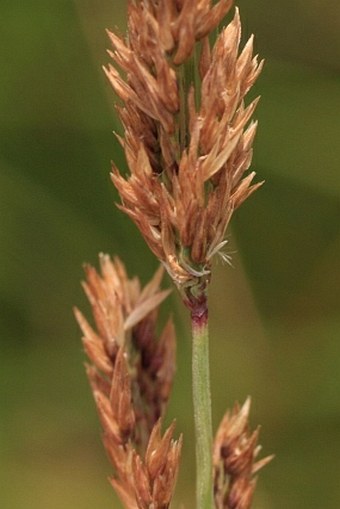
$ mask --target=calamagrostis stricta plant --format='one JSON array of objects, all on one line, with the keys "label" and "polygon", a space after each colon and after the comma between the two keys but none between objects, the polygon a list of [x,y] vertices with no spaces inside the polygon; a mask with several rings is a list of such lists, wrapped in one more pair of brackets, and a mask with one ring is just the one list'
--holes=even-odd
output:
[{"label": "calamagrostis stricta plant", "polygon": [[[262,183],[253,183],[255,172],[247,173],[252,159],[252,149],[257,123],[251,119],[258,100],[246,104],[245,97],[260,73],[263,64],[253,54],[253,36],[240,50],[241,24],[237,8],[233,19],[218,35],[213,45],[212,34],[231,8],[232,0],[128,0],[128,30],[125,38],[108,31],[113,48],[109,53],[114,63],[103,69],[120,100],[117,108],[125,133],[118,137],[125,152],[129,173],[124,177],[114,164],[111,177],[121,197],[120,208],[128,214],[138,227],[150,248],[169,273],[191,314],[193,335],[192,370],[197,469],[196,509],[250,509],[255,484],[254,475],[270,458],[254,463],[259,450],[256,445],[258,432],[248,433],[249,402],[224,417],[213,445],[212,433],[209,364],[207,287],[210,280],[212,259],[216,253],[229,263],[229,256],[225,252],[227,228],[233,213]],[[88,373],[104,430],[104,443],[115,470],[113,485],[127,509],[166,509],[170,503],[177,474],[181,443],[172,439],[173,425],[161,436],[160,423],[171,387],[174,369],[174,333],[172,323],[168,324],[158,340],[155,333],[157,308],[168,293],[159,291],[160,271],[142,291],[137,279],[129,280],[121,262],[101,257],[102,276],[87,266],[84,288],[91,304],[97,330],[93,330],[78,310],[76,315],[84,334],[84,346],[91,363]]]}]

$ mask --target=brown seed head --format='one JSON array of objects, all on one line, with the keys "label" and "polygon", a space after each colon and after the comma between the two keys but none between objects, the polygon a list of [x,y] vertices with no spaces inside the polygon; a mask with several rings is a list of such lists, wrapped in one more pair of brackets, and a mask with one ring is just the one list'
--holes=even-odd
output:
[{"label": "brown seed head", "polygon": [[[252,146],[257,124],[251,120],[257,100],[246,106],[243,100],[261,72],[262,64],[253,53],[253,36],[240,52],[241,25],[238,9],[233,19],[219,35],[212,49],[208,37],[231,8],[232,0],[221,0],[213,5],[210,0],[163,0],[158,2],[140,1],[129,2],[128,33],[125,40],[110,32],[108,33],[114,50],[109,52],[115,64],[104,69],[113,87],[123,104],[118,110],[124,129],[124,137],[120,138],[131,174],[124,178],[113,164],[112,180],[120,195],[123,209],[137,225],[150,248],[161,261],[177,285],[188,296],[205,287],[210,278],[211,258],[218,252],[226,262],[230,258],[222,252],[226,245],[225,234],[232,214],[262,183],[253,184],[254,172],[244,176],[252,160]],[[193,53],[201,46],[199,69],[200,79],[188,75],[194,64]]]},{"label": "brown seed head", "polygon": [[216,509],[250,509],[256,484],[254,475],[261,468],[271,461],[274,456],[269,456],[259,461],[255,461],[261,448],[257,445],[259,430],[250,433],[248,425],[250,405],[249,397],[241,409],[237,403],[231,413],[226,413],[218,429],[214,443],[213,459],[214,469],[214,488]]},{"label": "brown seed head", "polygon": [[75,309],[75,315],[84,335],[83,343],[91,365],[86,367],[103,430],[103,442],[115,471],[115,478],[110,481],[127,509],[166,508],[172,496],[179,462],[181,442],[172,440],[174,428],[172,424],[161,438],[161,421],[171,390],[175,368],[175,332],[171,318],[167,323],[159,338],[155,331],[159,306],[170,292],[159,290],[164,270],[160,267],[144,289],[137,278],[129,279],[123,265],[118,258],[112,261],[108,256],[100,255],[101,274],[91,267],[86,265],[86,281],[83,285],[91,305],[97,331],[92,328],[79,310]]}]

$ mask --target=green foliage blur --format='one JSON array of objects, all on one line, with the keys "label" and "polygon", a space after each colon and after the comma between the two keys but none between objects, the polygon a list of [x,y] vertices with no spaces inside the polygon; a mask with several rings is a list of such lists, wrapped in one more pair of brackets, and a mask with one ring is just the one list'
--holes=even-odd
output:
[{"label": "green foliage blur", "polygon": [[[84,509],[121,507],[106,479],[111,470],[100,442],[100,428],[84,372],[80,333],[71,314],[73,304],[89,310],[79,284],[84,260],[96,264],[98,251],[117,254],[123,258],[131,275],[138,274],[145,283],[157,265],[134,226],[113,206],[118,197],[108,179],[111,158],[125,171],[125,160],[111,131],[120,130],[113,107],[113,96],[100,68],[107,60],[105,27],[125,29],[125,3],[118,0],[24,0],[1,0],[0,91],[0,305],[1,342],[0,357],[0,508],[5,509]],[[261,474],[253,509],[332,509],[340,507],[340,225],[340,3],[335,0],[285,1],[239,0],[245,36],[255,31],[257,49],[267,62],[255,92],[262,96],[257,113],[260,125],[255,147],[253,168],[266,183],[236,214],[229,237],[234,269],[217,261],[211,291],[211,358],[214,422],[216,427],[226,408],[252,394],[252,423],[260,423],[264,454],[275,453],[277,458]],[[175,291],[168,304],[175,316],[178,333],[178,371],[168,419],[177,418],[177,429],[184,432],[184,452],[174,507],[194,508],[194,454],[190,394],[190,332],[187,318]]]}]

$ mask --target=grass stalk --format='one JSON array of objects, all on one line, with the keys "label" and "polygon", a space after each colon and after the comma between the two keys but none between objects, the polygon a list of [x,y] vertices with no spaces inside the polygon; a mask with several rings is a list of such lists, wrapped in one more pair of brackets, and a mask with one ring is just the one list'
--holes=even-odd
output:
[{"label": "grass stalk", "polygon": [[196,446],[196,509],[213,509],[213,499],[212,451],[212,445],[213,441],[212,434],[211,399],[210,383],[209,360],[208,310],[205,298],[203,305],[193,309],[191,314],[193,342],[192,347],[192,367],[193,399],[195,432]]}]

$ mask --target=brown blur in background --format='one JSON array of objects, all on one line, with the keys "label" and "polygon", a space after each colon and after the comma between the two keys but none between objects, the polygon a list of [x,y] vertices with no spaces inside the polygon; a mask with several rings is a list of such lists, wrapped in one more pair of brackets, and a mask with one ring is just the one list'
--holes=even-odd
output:
[{"label": "brown blur in background", "polygon": [[[131,275],[138,273],[145,283],[157,265],[132,223],[113,206],[117,198],[108,176],[112,158],[125,170],[123,154],[111,132],[119,129],[113,106],[113,96],[100,68],[107,60],[105,27],[125,29],[125,2],[118,0],[0,0],[1,35],[0,54],[0,442],[0,509],[84,509],[121,507],[106,479],[112,471],[100,442],[100,428],[83,368],[84,355],[71,309],[74,303],[88,310],[79,284],[84,260],[96,264],[98,251],[121,255]],[[214,423],[216,427],[227,406],[252,394],[252,424],[262,424],[261,440],[265,454],[276,453],[276,460],[262,472],[253,509],[332,509],[340,507],[340,105],[340,2],[336,0],[285,1],[239,0],[245,36],[255,33],[257,50],[267,61],[254,93],[263,96],[256,114],[260,124],[256,142],[253,167],[266,183],[236,214],[229,237],[234,269],[217,262],[210,294],[211,312],[211,361]],[[174,507],[194,508],[194,459],[190,375],[190,331],[187,319],[175,291],[166,306],[174,310],[178,333],[178,371],[168,418],[177,417],[177,429],[184,432],[184,452]]]}]

